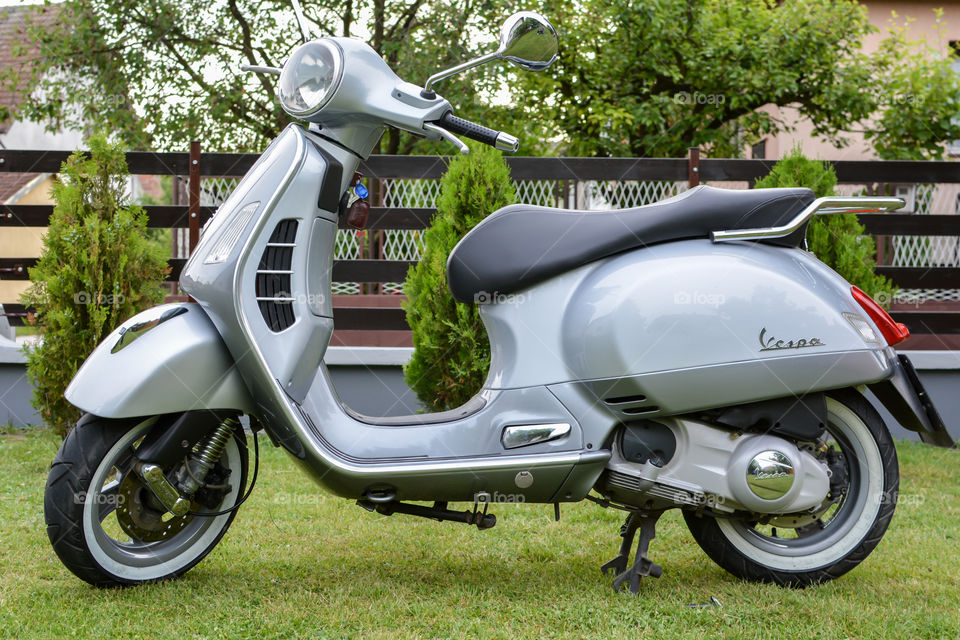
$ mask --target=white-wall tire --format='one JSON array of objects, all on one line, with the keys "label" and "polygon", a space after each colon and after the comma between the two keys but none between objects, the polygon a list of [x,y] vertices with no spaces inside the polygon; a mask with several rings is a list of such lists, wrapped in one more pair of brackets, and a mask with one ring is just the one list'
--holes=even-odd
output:
[{"label": "white-wall tire", "polygon": [[[77,576],[96,586],[133,585],[178,577],[200,562],[220,541],[232,522],[236,511],[217,516],[194,516],[183,528],[168,539],[152,542],[142,542],[116,535],[120,528],[104,526],[115,516],[115,497],[112,508],[108,499],[113,484],[110,476],[116,472],[115,464],[153,425],[153,419],[109,420],[88,416],[77,425],[65,440],[51,468],[45,492],[44,507],[48,535],[59,558]],[[218,510],[230,509],[240,499],[246,482],[247,462],[246,448],[231,437],[221,457],[221,463],[232,471],[227,481],[231,488]]]},{"label": "white-wall tire", "polygon": [[822,529],[795,539],[782,539],[766,535],[751,523],[733,519],[714,518],[685,511],[685,521],[699,545],[721,567],[741,578],[794,586],[807,586],[836,578],[861,563],[877,545],[884,534],[894,513],[898,493],[899,473],[894,444],[881,418],[865,398],[853,389],[830,393],[827,399],[828,429],[843,451],[850,474],[850,487],[831,519]]}]

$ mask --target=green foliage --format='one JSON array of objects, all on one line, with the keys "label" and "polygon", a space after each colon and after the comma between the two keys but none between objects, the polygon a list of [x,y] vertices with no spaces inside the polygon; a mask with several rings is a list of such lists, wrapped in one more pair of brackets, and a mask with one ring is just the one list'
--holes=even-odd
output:
[{"label": "green foliage", "polygon": [[942,155],[945,143],[960,138],[960,121],[951,116],[960,98],[960,79],[950,68],[949,55],[915,47],[903,29],[894,28],[877,53],[865,54],[861,43],[876,30],[868,21],[865,7],[853,0],[739,0],[648,0],[640,3],[617,0],[548,0],[541,10],[553,19],[563,38],[556,71],[522,76],[526,87],[516,92],[535,104],[541,120],[554,123],[568,141],[568,155],[683,157],[688,146],[703,146],[715,157],[739,156],[745,144],[790,128],[791,124],[765,105],[790,106],[813,123],[814,133],[842,146],[848,142],[845,132],[862,131],[881,152],[911,150],[909,154]]},{"label": "green foliage", "polygon": [[507,167],[500,152],[486,146],[471,144],[471,154],[454,158],[442,180],[437,212],[424,236],[424,249],[421,259],[408,273],[404,289],[408,299],[404,304],[407,320],[413,331],[414,353],[404,372],[407,383],[429,410],[439,411],[459,407],[481,388],[489,367],[491,348],[476,305],[455,303],[449,290],[446,277],[446,260],[458,241],[487,215],[515,201],[516,193]]},{"label": "green foliage", "polygon": [[[92,126],[117,133],[130,148],[182,149],[190,139],[202,140],[206,150],[259,151],[291,121],[276,99],[277,77],[240,71],[242,64],[280,67],[301,39],[290,0],[232,0],[212,4],[204,0],[64,0],[45,9],[59,13],[58,27],[38,22],[23,34],[39,52],[38,64],[26,66],[3,84],[29,83],[41,89],[23,97],[22,115],[50,124],[51,128]],[[351,36],[365,40],[404,80],[422,84],[430,74],[494,48],[500,21],[513,9],[503,0],[438,0],[433,2],[394,0],[308,0],[301,4],[316,36]],[[456,101],[457,114],[503,128],[514,108],[491,108],[481,96],[495,94],[508,70],[502,65],[490,65],[444,81],[436,88]],[[439,145],[392,128],[383,139],[381,152],[438,151]],[[509,130],[523,137],[530,125]],[[544,139],[530,132],[527,141]],[[513,123],[524,123],[524,118],[513,116]]]},{"label": "green foliage", "polygon": [[61,177],[52,189],[55,205],[38,263],[29,270],[31,285],[21,298],[22,303],[36,308],[36,323],[44,340],[37,346],[27,349],[27,373],[35,389],[34,404],[46,423],[64,436],[80,416],[80,412],[62,397],[65,389],[83,361],[108,333],[128,317],[163,300],[164,294],[161,286],[167,267],[161,250],[147,239],[146,215],[140,207],[128,205],[126,193],[127,167],[123,150],[99,134],[88,140],[90,155],[79,152],[72,154],[61,168]]},{"label": "green foliage", "polygon": [[[946,143],[960,138],[960,121],[952,116],[960,99],[960,77],[951,70],[949,48],[911,40],[908,28],[896,16],[877,51],[865,54],[861,43],[874,32],[863,5],[853,0],[645,0],[547,0],[536,8],[552,19],[562,39],[559,62],[544,73],[527,73],[505,64],[490,64],[444,80],[436,88],[451,101],[458,115],[519,135],[525,154],[561,151],[567,155],[684,156],[689,145],[704,146],[713,157],[736,157],[750,143],[790,128],[792,120],[765,106],[794,107],[814,124],[814,134],[844,146],[849,132],[862,132],[883,158],[942,157]],[[28,21],[11,53],[38,58],[0,72],[0,86],[23,96],[18,116],[47,123],[52,128],[92,126],[116,132],[130,148],[181,149],[189,139],[201,139],[207,149],[259,150],[290,121],[276,100],[276,77],[240,72],[239,64],[280,66],[299,38],[289,0],[228,0],[224,5],[195,0],[65,0],[38,10],[57,14],[56,24],[42,17]],[[501,20],[518,6],[505,0],[412,2],[373,0],[311,0],[303,7],[317,34],[364,38],[404,80],[421,84],[431,73],[493,49]],[[378,149],[384,153],[448,153],[450,148],[391,128]],[[513,99],[502,105],[503,87],[509,87]]]},{"label": "green foliage", "polygon": [[881,159],[892,160],[943,160],[945,144],[960,138],[958,131],[957,106],[960,102],[960,76],[952,66],[956,59],[956,54],[952,47],[943,46],[948,40],[942,9],[934,9],[938,46],[910,37],[909,26],[915,19],[907,19],[903,24],[897,23],[898,15],[893,12],[887,38],[883,40],[875,57],[876,77],[884,79],[876,91],[882,107],[876,117],[876,121],[865,126],[865,135]]},{"label": "green foliage", "polygon": [[[351,501],[324,494],[305,481],[303,471],[282,448],[263,445],[255,501],[235,523],[218,548],[182,580],[141,588],[105,591],[89,589],[56,561],[39,523],[49,459],[60,444],[47,429],[28,429],[0,438],[0,528],[3,601],[0,618],[7,636],[24,640],[54,640],[68,629],[85,638],[141,640],[190,637],[231,640],[468,638],[474,640],[738,640],[777,637],[787,628],[791,637],[808,639],[951,640],[960,628],[956,544],[960,521],[960,470],[956,452],[907,441],[896,442],[901,476],[900,497],[893,523],[869,559],[835,582],[802,591],[735,579],[708,560],[692,540],[679,513],[669,512],[657,522],[655,554],[666,569],[663,579],[646,583],[641,597],[614,596],[607,578],[594,569],[618,548],[623,513],[587,502],[564,503],[560,523],[551,522],[552,508],[535,503],[494,505],[499,526],[494,536],[463,526],[408,519],[364,517]],[[692,609],[689,603],[710,603],[715,595],[723,608]],[[189,632],[185,633],[185,616],[175,614],[189,609]]]},{"label": "green foliage", "polygon": [[[876,274],[875,243],[870,236],[864,235],[865,230],[854,213],[816,216],[810,222],[806,235],[808,248],[823,262],[836,271],[848,281],[881,302],[892,300],[895,290],[888,278]],[[769,174],[757,182],[755,188],[792,187],[807,187],[814,191],[817,197],[833,196],[837,178],[832,166],[827,163],[811,160],[805,157],[798,147],[774,165]]]}]

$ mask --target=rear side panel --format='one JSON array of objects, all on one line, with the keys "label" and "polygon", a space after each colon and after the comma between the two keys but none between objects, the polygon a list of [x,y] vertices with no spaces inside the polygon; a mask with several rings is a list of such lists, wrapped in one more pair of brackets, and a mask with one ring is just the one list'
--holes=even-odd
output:
[{"label": "rear side panel", "polygon": [[804,250],[772,247],[755,243],[714,244],[704,239],[657,245],[599,261],[482,307],[482,315],[494,346],[488,388],[506,388],[591,380],[594,392],[624,397],[640,395],[658,396],[660,409],[675,412],[727,403],[751,401],[820,389],[859,385],[888,377],[891,367],[882,352],[883,344],[866,342],[842,313],[862,314],[844,280]]}]

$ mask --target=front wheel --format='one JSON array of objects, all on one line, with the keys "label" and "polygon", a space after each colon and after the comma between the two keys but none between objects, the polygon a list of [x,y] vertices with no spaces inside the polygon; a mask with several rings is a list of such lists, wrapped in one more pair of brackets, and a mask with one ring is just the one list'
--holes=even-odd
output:
[{"label": "front wheel", "polygon": [[202,496],[203,505],[195,501],[188,515],[179,517],[167,512],[133,472],[137,447],[157,419],[110,420],[87,415],[68,435],[51,467],[44,496],[44,510],[48,536],[58,557],[75,575],[96,586],[132,585],[177,577],[201,561],[223,537],[235,516],[236,510],[217,516],[192,515],[206,511],[212,513],[230,509],[240,500],[246,481],[248,455],[241,431],[228,441],[212,474],[216,479],[216,488]]},{"label": "front wheel", "polygon": [[740,578],[797,587],[802,587],[831,580],[849,571],[865,559],[881,540],[893,515],[898,495],[899,473],[894,443],[881,418],[864,397],[854,390],[831,392],[827,399],[827,429],[821,443],[821,454],[833,457],[832,473],[845,475],[845,489],[830,497],[816,514],[789,514],[777,517],[715,518],[684,512],[685,521],[698,544],[718,565]]}]

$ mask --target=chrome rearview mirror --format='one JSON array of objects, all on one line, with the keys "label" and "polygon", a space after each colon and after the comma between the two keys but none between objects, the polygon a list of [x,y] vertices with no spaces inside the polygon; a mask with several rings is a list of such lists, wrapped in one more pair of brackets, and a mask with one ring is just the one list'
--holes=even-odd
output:
[{"label": "chrome rearview mirror", "polygon": [[522,11],[513,14],[506,20],[501,30],[499,47],[496,51],[437,73],[429,77],[421,94],[424,98],[431,99],[436,96],[431,88],[433,84],[443,79],[488,62],[501,59],[507,60],[526,70],[537,71],[545,69],[553,63],[557,56],[559,43],[556,31],[549,21],[539,13],[528,11]]},{"label": "chrome rearview mirror", "polygon": [[558,36],[553,26],[541,15],[535,12],[523,11],[511,15],[502,27],[498,51],[499,57],[509,61],[526,70],[537,71],[545,69],[555,61],[558,51]]}]

